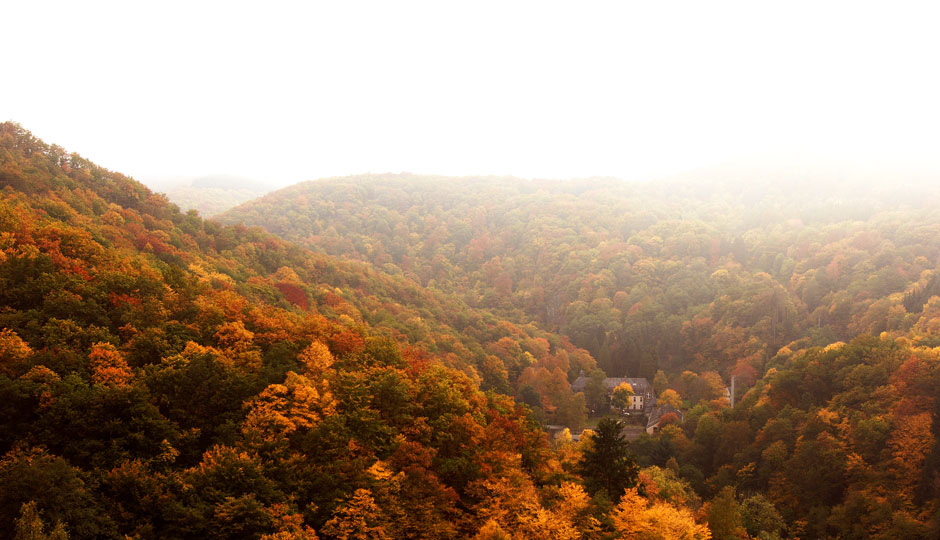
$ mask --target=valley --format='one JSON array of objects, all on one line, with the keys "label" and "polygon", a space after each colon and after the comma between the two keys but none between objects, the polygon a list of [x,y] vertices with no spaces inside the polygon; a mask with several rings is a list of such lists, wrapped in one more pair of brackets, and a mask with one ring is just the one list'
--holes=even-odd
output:
[{"label": "valley", "polygon": [[40,140],[15,123],[0,126],[0,486],[0,539],[21,537],[30,529],[51,538],[476,538],[604,539],[609,538],[927,538],[940,531],[940,245],[939,188],[928,182],[843,182],[827,178],[705,175],[644,183],[595,178],[566,181],[380,174],[320,179],[284,188],[205,220],[136,181]]}]

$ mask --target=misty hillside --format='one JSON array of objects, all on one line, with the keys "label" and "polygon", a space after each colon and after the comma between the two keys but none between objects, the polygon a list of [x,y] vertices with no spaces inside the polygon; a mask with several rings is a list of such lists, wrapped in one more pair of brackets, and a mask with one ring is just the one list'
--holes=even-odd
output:
[{"label": "misty hillside", "polygon": [[[505,178],[445,178],[386,175],[327,179],[288,187],[219,216],[223,222],[255,224],[305,246],[345,258],[368,261],[392,274],[402,274],[430,288],[457,295],[470,305],[494,309],[515,321],[535,320],[546,329],[560,331],[593,354],[607,373],[650,376],[657,370],[715,369],[728,376],[743,362],[761,374],[766,360],[791,341],[806,338],[819,345],[865,333],[893,332],[903,336],[914,325],[938,262],[940,221],[932,205],[939,189],[922,185],[918,198],[894,185],[852,189],[798,178],[787,184],[777,178],[707,182],[673,180],[663,183],[625,183],[614,180],[534,181]],[[708,321],[708,327],[694,332],[694,322]],[[715,347],[716,334],[731,342]]]},{"label": "misty hillside", "polygon": [[[346,263],[293,246],[257,229],[224,227],[183,212],[137,182],[38,140],[16,124],[0,124],[0,404],[0,539],[47,532],[57,538],[338,538],[355,531],[363,512],[369,512],[370,537],[460,538],[484,529],[539,527],[534,520],[548,517],[573,531],[577,517],[556,508],[561,497],[585,515],[610,511],[590,508],[583,483],[594,477],[573,468],[582,453],[573,447],[559,455],[525,408],[503,394],[479,389],[483,378],[508,392],[509,376],[530,364],[506,365],[502,359],[592,370],[593,358],[561,338],[531,327],[520,327],[428,292],[403,279],[371,271],[368,264]],[[565,383],[554,395],[554,414],[563,422],[583,422],[583,407]],[[685,506],[662,502],[692,529],[699,528]],[[505,500],[520,505],[509,522],[492,514]]]},{"label": "misty hillside", "polygon": [[936,68],[940,3],[792,2],[455,2],[356,2],[8,2],[3,5],[6,83],[0,85],[0,540],[940,540],[940,80]]},{"label": "misty hillside", "polygon": [[[226,214],[222,219],[262,225],[271,230],[201,220],[133,180],[38,140],[15,123],[0,126],[0,538],[338,539],[357,538],[602,540],[618,538],[757,539],[812,538],[932,538],[940,531],[940,276],[940,227],[927,188],[918,200],[840,191],[806,182],[782,189],[777,181],[700,185],[690,182],[627,184],[607,178],[566,182],[489,178],[465,179],[387,175],[326,179],[281,190]],[[654,398],[647,408],[632,406],[642,387],[647,384]]]},{"label": "misty hillside", "polygon": [[[934,379],[940,367],[936,355],[940,315],[940,219],[936,212],[937,186],[924,182],[902,185],[832,178],[729,175],[711,179],[675,178],[664,182],[622,183],[614,180],[534,181],[509,178],[453,178],[404,175],[373,175],[319,180],[285,188],[222,215],[223,222],[256,224],[293,241],[350,260],[362,260],[516,321],[533,321],[541,328],[562,333],[590,352],[606,375],[657,379],[658,391],[669,390],[685,412],[681,430],[633,443],[642,464],[665,466],[671,461],[700,493],[741,498],[758,493],[772,501],[792,534],[804,538],[877,537],[876,530],[891,530],[889,537],[921,538],[924,531],[915,523],[935,520],[938,462]],[[721,409],[722,385],[735,378],[737,407]],[[889,514],[871,518],[872,504],[886,505]],[[604,408],[597,396],[585,395],[589,409]],[[525,401],[526,390],[520,379],[516,397]],[[888,486],[886,494],[874,496],[875,485]]]}]

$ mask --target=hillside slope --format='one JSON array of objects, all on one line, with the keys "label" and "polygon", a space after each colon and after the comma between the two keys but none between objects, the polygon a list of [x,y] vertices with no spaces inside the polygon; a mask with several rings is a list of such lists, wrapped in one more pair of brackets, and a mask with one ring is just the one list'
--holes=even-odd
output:
[{"label": "hillside slope", "polygon": [[[564,380],[570,363],[594,361],[559,337],[469,310],[402,279],[295,247],[257,229],[221,226],[181,211],[133,180],[40,141],[15,124],[0,124],[0,489],[0,539],[66,531],[70,538],[466,538],[482,531],[530,536],[539,530],[564,530],[567,538],[587,537],[612,510],[589,499],[598,488],[576,466],[591,444],[552,448],[526,408],[499,393],[480,391],[490,369],[496,385],[507,384],[508,362],[551,363]],[[660,502],[691,530],[703,530],[683,503]]]},{"label": "hillside slope", "polygon": [[608,374],[652,376],[658,368],[670,371],[718,369],[724,376],[763,373],[765,361],[793,339],[808,339],[818,346],[864,333],[908,333],[916,324],[927,298],[940,291],[932,284],[940,256],[940,219],[934,211],[940,192],[935,186],[851,185],[845,182],[820,183],[816,178],[711,181],[675,180],[663,183],[631,184],[612,180],[534,181],[506,178],[446,178],[405,175],[382,175],[327,179],[299,184],[241,206],[219,217],[223,222],[257,224],[283,237],[346,259],[366,260],[392,274],[402,273],[426,286],[459,296],[472,307],[491,309],[514,321],[536,321],[541,327],[566,334],[577,345],[588,349]]},{"label": "hillside slope", "polygon": [[[377,175],[319,180],[281,190],[226,213],[221,220],[261,225],[282,236],[349,260],[362,260],[463,299],[468,305],[493,310],[511,320],[534,320],[539,326],[567,334],[575,344],[587,348],[608,374],[655,376],[657,390],[685,412],[659,433],[632,444],[642,464],[674,469],[704,498],[711,498],[709,520],[714,537],[925,538],[937,535],[940,487],[940,413],[938,409],[940,305],[940,218],[936,212],[940,190],[935,184],[823,182],[818,178],[717,178],[707,184],[684,178],[642,185],[603,180],[561,182],[495,178],[448,178],[405,175]],[[738,402],[732,410],[719,396],[734,375]]]},{"label": "hillside slope", "polygon": [[[133,180],[37,140],[15,123],[0,126],[0,537],[103,538],[480,538],[596,539],[609,538],[932,538],[940,532],[940,376],[937,224],[929,191],[917,201],[883,199],[835,210],[831,215],[794,217],[813,205],[805,193],[742,204],[739,189],[702,194],[689,185],[669,186],[479,180],[470,191],[483,202],[471,206],[461,182],[445,197],[414,188],[426,179],[333,180],[334,199],[294,193],[291,200],[336,212],[313,244],[337,250],[341,257],[300,248],[259,229],[220,225],[181,211]],[[584,394],[572,395],[567,381],[594,363],[592,356],[545,328],[558,328],[601,352],[607,368],[665,369],[652,383],[681,409],[655,434],[624,445],[616,421],[605,420],[579,442],[547,440],[535,419],[557,420],[584,410]],[[738,375],[739,400],[734,408],[717,394],[729,372]],[[616,348],[626,336],[645,357]],[[532,408],[518,404],[502,392],[520,394]],[[397,195],[401,210],[385,207]]]}]

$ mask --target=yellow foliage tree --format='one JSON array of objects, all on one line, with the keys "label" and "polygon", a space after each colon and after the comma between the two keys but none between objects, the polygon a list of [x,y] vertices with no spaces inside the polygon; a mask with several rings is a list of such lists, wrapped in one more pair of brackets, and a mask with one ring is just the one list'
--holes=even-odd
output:
[{"label": "yellow foliage tree", "polygon": [[489,519],[479,530],[472,540],[511,540],[510,535],[506,533],[494,519]]},{"label": "yellow foliage tree", "polygon": [[283,266],[276,271],[274,275],[274,279],[280,282],[295,284],[302,284],[303,282],[293,269]]},{"label": "yellow foliage tree", "polygon": [[512,533],[520,529],[522,520],[540,508],[537,491],[531,480],[515,466],[507,469],[502,477],[496,477],[480,480],[471,484],[468,490],[473,497],[480,501],[476,506],[473,513],[482,521],[495,521],[505,530]]},{"label": "yellow foliage tree", "polygon": [[202,346],[192,341],[188,341],[184,349],[180,353],[163,359],[162,362],[168,366],[182,367],[188,364],[194,359],[204,355],[212,355],[216,357],[221,356],[221,352],[215,348]]},{"label": "yellow foliage tree", "polygon": [[322,529],[323,533],[341,540],[391,540],[387,530],[384,516],[372,497],[372,493],[367,489],[357,489],[352,498],[334,512],[332,519],[327,522]]},{"label": "yellow foliage tree", "polygon": [[681,408],[682,402],[681,398],[678,392],[672,389],[665,389],[660,395],[657,402],[661,406],[668,405],[673,407],[677,409]]},{"label": "yellow foliage tree", "polygon": [[578,540],[582,537],[574,524],[555,513],[540,507],[531,509],[534,511],[519,516],[519,528],[515,536],[520,539],[547,540]]},{"label": "yellow foliage tree", "polygon": [[270,507],[269,512],[272,516],[274,524],[278,531],[274,533],[262,535],[259,540],[318,540],[318,537],[313,529],[304,523],[302,514],[291,512],[288,506],[282,503],[275,503]]},{"label": "yellow foliage tree", "polygon": [[134,376],[133,370],[128,365],[119,351],[112,344],[100,342],[93,345],[89,354],[90,366],[92,373],[91,378],[94,383],[107,385],[124,386],[130,383]]},{"label": "yellow foliage tree", "polygon": [[254,446],[266,446],[280,442],[295,432],[312,428],[318,424],[324,416],[335,414],[336,403],[331,393],[327,390],[318,387],[307,378],[289,371],[283,384],[271,384],[247,404],[248,412],[241,431]]},{"label": "yellow foliage tree", "polygon": [[896,427],[888,443],[892,455],[891,468],[899,484],[903,489],[906,496],[911,500],[921,475],[923,464],[930,451],[933,441],[931,430],[932,421],[930,413],[923,412],[917,414],[895,418]]},{"label": "yellow foliage tree", "polygon": [[623,382],[612,391],[611,398],[611,402],[613,406],[622,409],[629,408],[630,404],[630,397],[636,394],[631,384]]},{"label": "yellow foliage tree", "polygon": [[304,369],[304,373],[315,378],[321,377],[333,364],[334,358],[326,344],[319,341],[314,341],[297,356]]},{"label": "yellow foliage tree", "polygon": [[251,372],[257,371],[261,366],[261,354],[254,342],[255,334],[244,326],[241,320],[221,325],[215,335],[217,342],[222,349],[226,358],[230,359],[234,365]]},{"label": "yellow foliage tree", "polygon": [[711,534],[707,527],[696,523],[692,514],[689,510],[660,502],[650,504],[646,499],[639,495],[636,489],[632,488],[626,491],[618,504],[610,514],[615,529],[622,538],[645,540],[673,539],[678,540],[710,540]]},{"label": "yellow foliage tree", "polygon": [[4,329],[0,331],[0,372],[8,375],[12,375],[24,364],[26,359],[32,352],[28,344],[19,337],[14,331],[8,329]]},{"label": "yellow foliage tree", "polygon": [[580,484],[569,482],[562,482],[558,490],[560,499],[552,509],[558,518],[564,522],[573,525],[583,538],[592,538],[600,532],[601,524],[594,516],[590,515],[591,498]]}]

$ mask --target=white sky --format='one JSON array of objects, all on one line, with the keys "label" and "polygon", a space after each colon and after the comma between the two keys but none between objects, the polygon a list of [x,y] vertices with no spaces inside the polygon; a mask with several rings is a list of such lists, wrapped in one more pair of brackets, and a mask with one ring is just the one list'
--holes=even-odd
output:
[{"label": "white sky", "polygon": [[149,2],[10,1],[3,6],[4,77],[0,84],[0,120],[16,120],[40,138],[142,180],[221,173],[239,174],[283,184],[325,176],[385,171],[448,174],[510,174],[528,177],[616,176],[627,178],[656,176],[755,154],[793,150],[851,159],[877,158],[937,162],[940,145],[940,11],[931,3],[781,2],[511,2],[493,2]]}]

